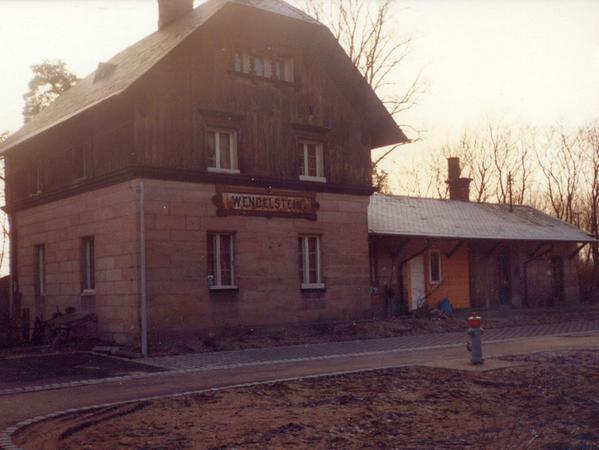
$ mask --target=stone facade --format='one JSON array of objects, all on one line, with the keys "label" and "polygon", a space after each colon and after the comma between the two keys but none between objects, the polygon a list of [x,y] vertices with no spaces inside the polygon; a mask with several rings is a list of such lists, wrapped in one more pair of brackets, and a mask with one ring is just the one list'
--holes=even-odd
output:
[{"label": "stone facade", "polygon": [[[367,215],[368,197],[317,193],[316,199],[320,205],[316,221],[296,218],[274,218],[237,216],[217,217],[213,198],[216,192],[215,185],[166,181],[145,180],[145,204],[148,317],[150,340],[156,340],[171,335],[194,333],[229,326],[254,326],[370,317],[368,264]],[[235,280],[238,290],[218,292],[209,290],[207,278],[207,232],[226,232],[235,234]],[[309,292],[300,290],[298,237],[301,233],[321,236],[322,273],[325,289]]]},{"label": "stone facade", "polygon": [[[138,209],[138,181],[132,181],[85,193],[17,212],[18,241],[17,250],[18,279],[22,296],[22,308],[29,308],[32,321],[36,317],[48,319],[57,311],[64,313],[68,307],[84,310],[95,311],[99,318],[98,330],[102,338],[123,343],[137,343],[139,334]],[[82,237],[93,236],[95,243],[95,296],[92,291],[82,296]],[[36,245],[45,245],[45,297],[36,296],[34,280],[35,274],[34,254]]]},{"label": "stone facade", "polygon": [[[369,298],[367,223],[368,196],[316,193],[319,206],[317,220],[236,216],[218,217],[213,199],[216,192],[215,185],[172,181],[144,180],[144,207],[148,328],[151,341],[179,335],[189,335],[230,326],[255,326],[371,317]],[[60,200],[18,212],[18,268],[23,307],[30,309],[31,317],[49,318],[56,311],[64,312],[68,306],[97,313],[100,338],[138,345],[140,333],[140,237],[139,218],[140,180],[135,180]],[[227,232],[235,234],[235,290],[211,291],[207,279],[207,232]],[[308,291],[300,289],[298,237],[301,233],[320,236],[324,289]],[[82,295],[82,238],[93,235],[95,242],[95,295]],[[36,296],[34,253],[37,245],[45,245],[46,296]]]}]

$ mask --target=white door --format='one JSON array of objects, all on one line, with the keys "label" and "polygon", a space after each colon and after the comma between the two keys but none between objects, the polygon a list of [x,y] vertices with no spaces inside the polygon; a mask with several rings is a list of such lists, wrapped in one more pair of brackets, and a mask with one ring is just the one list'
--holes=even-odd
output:
[{"label": "white door", "polygon": [[412,259],[409,264],[410,268],[411,303],[411,308],[415,309],[424,302],[426,294],[425,291],[424,266],[424,260],[423,256],[419,256]]}]

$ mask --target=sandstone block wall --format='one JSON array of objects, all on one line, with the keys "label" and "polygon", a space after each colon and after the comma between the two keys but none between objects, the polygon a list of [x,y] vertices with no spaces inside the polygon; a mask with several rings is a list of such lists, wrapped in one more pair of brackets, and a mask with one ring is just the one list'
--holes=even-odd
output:
[{"label": "sandstone block wall", "polygon": [[[173,334],[187,334],[225,326],[264,325],[370,317],[367,224],[368,197],[333,194],[316,194],[320,207],[317,220],[236,216],[218,217],[212,199],[215,194],[215,185],[151,180],[145,180],[145,191],[147,276],[149,327],[153,340]],[[207,235],[210,231],[235,233],[235,268],[238,291],[214,292],[209,290],[207,278]],[[307,292],[300,290],[298,240],[299,234],[317,234],[321,236],[322,271],[326,291]]]},{"label": "sandstone block wall", "polygon": [[[138,206],[138,181],[132,181],[78,195],[18,212],[16,216],[18,235],[18,278],[22,295],[22,307],[30,309],[32,321],[37,317],[48,319],[56,311],[65,312],[66,307],[74,307],[78,310],[89,309],[99,316],[98,330],[102,338],[119,342],[137,344],[139,339]],[[81,238],[87,236],[95,236],[95,270],[96,284],[95,295],[82,297],[81,273],[82,269],[82,245]],[[35,246],[44,244],[45,248],[46,297],[36,301],[34,281],[34,258]]]}]

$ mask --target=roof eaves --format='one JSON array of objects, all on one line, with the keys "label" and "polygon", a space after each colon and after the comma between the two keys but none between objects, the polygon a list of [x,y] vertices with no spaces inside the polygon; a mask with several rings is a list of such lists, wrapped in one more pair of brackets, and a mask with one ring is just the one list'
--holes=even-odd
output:
[{"label": "roof eaves", "polygon": [[474,236],[462,235],[426,234],[405,232],[379,231],[372,229],[368,230],[369,235],[384,236],[389,236],[426,239],[430,238],[452,240],[500,241],[536,242],[570,243],[591,243],[598,241],[591,236],[587,238],[575,239],[542,238],[534,237],[513,237],[491,236]]}]

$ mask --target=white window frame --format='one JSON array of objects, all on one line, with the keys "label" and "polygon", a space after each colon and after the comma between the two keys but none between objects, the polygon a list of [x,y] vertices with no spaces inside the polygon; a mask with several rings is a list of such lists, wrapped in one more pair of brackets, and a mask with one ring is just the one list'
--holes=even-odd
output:
[{"label": "white window frame", "polygon": [[[206,132],[206,136],[210,133],[215,133],[215,150],[216,166],[208,166],[207,169],[210,172],[218,173],[237,174],[241,173],[238,167],[237,131],[223,128],[209,127]],[[221,167],[220,134],[226,134],[230,136],[230,150],[231,168],[225,168]]]},{"label": "white window frame", "polygon": [[[96,288],[95,263],[95,236],[87,236],[82,238],[83,252],[83,278],[82,295],[91,295],[95,294]],[[90,243],[93,243],[93,251],[92,253]]]},{"label": "white window frame", "polygon": [[[321,251],[321,239],[319,235],[311,235],[307,234],[305,235],[300,235],[299,238],[301,241],[301,249],[302,247],[301,258],[303,279],[301,281],[301,289],[321,289],[325,288],[322,276]],[[317,254],[316,263],[317,264],[316,273],[317,278],[316,282],[310,283],[309,280],[310,265],[309,256],[309,239],[314,238],[316,239],[316,256]]]},{"label": "white window frame", "polygon": [[36,294],[42,297],[46,295],[46,266],[45,262],[46,258],[45,246],[44,244],[40,244],[35,246],[35,253],[37,273],[36,274]]},{"label": "white window frame", "polygon": [[[238,287],[235,282],[235,237],[234,233],[226,232],[208,232],[208,235],[213,238],[214,262],[214,284],[209,286],[209,290],[237,289]],[[230,256],[231,278],[232,284],[228,285],[222,284],[221,255],[221,236],[230,236]]]},{"label": "white window frame", "polygon": [[34,166],[32,170],[31,186],[29,186],[29,196],[36,196],[42,194],[44,187],[44,176],[42,164],[43,163],[37,162]]},{"label": "white window frame", "polygon": [[[271,80],[277,82],[281,81],[289,83],[294,83],[294,63],[292,58],[284,58],[276,56],[271,56],[267,54],[241,51],[233,51],[232,70],[237,73],[254,76],[261,79]],[[260,75],[256,69],[256,59],[262,60],[263,70]],[[279,77],[275,76],[276,71],[275,67],[277,63],[280,64],[280,72]]]},{"label": "white window frame", "polygon": [[[439,284],[441,283],[443,279],[442,266],[442,256],[440,250],[436,249],[431,249],[433,250],[429,250],[429,280],[430,284]],[[432,261],[433,261],[431,257],[432,254],[437,254],[439,280],[433,280],[432,272]]]},{"label": "white window frame", "polygon": [[[299,144],[302,148],[303,164],[303,168],[304,174],[299,174],[299,179],[303,181],[319,182],[323,183],[327,181],[325,176],[323,143],[321,142],[301,139],[303,140],[299,140]],[[308,175],[308,145],[314,145],[316,153],[316,175]]]}]

